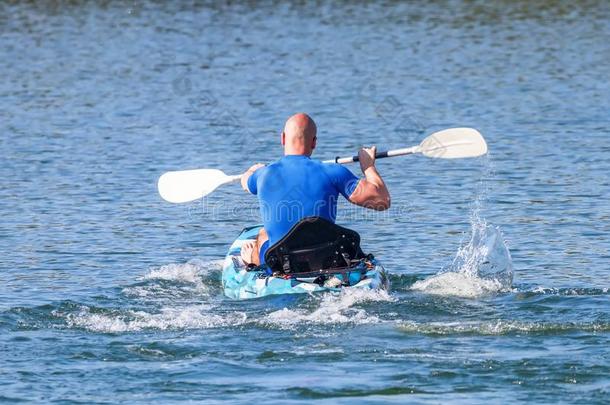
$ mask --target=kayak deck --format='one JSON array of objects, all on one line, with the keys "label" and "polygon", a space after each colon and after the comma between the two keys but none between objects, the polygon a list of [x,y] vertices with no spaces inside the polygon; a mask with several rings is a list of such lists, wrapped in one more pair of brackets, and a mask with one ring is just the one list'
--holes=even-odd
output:
[{"label": "kayak deck", "polygon": [[241,258],[241,248],[244,243],[255,239],[262,225],[245,228],[231,246],[224,260],[222,274],[222,283],[225,295],[230,298],[237,299],[257,298],[277,294],[292,294],[328,291],[339,291],[344,288],[372,289],[387,288],[388,284],[387,276],[383,267],[374,259],[363,261],[351,267],[332,274],[327,282],[315,282],[318,277],[304,277],[294,276],[290,277],[272,276],[261,270],[248,271],[247,267]]}]

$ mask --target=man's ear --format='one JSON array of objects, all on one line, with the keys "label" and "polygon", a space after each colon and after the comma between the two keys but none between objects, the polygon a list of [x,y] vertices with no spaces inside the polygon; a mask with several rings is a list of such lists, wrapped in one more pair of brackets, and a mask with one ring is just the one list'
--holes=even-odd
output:
[{"label": "man's ear", "polygon": [[312,147],[311,145],[312,150],[316,148],[317,139],[317,135],[316,137],[315,135],[312,141]]},{"label": "man's ear", "polygon": [[285,146],[285,134],[284,130],[281,134],[281,145],[284,146]]}]

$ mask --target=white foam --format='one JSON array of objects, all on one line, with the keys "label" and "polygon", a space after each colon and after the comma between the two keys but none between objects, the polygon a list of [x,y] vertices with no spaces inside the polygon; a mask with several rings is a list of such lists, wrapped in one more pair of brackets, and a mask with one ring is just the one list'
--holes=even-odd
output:
[{"label": "white foam", "polygon": [[595,295],[603,295],[608,294],[609,290],[608,288],[582,288],[584,287],[576,288],[560,288],[550,287],[538,286],[530,290],[524,290],[519,292],[529,292],[537,294],[546,295],[557,295],[572,296]]},{"label": "white foam", "polygon": [[195,283],[193,284],[201,283],[201,276],[209,272],[209,264],[197,259],[193,259],[186,263],[165,265],[155,269],[151,269],[147,274],[141,278],[145,280],[151,280],[155,279],[168,280],[182,282]]},{"label": "white foam", "polygon": [[492,280],[484,279],[465,273],[447,272],[435,275],[423,280],[418,281],[412,285],[411,289],[424,292],[431,294],[453,296],[468,298],[475,298],[501,292],[505,290],[505,286],[497,280]]},{"label": "white foam", "polygon": [[474,322],[441,322],[419,323],[410,321],[406,321],[399,323],[399,329],[408,332],[427,334],[436,334],[440,335],[461,334],[498,335],[513,333],[529,333],[576,330],[587,331],[605,331],[610,330],[610,325],[606,323],[582,322],[578,323],[574,322],[560,323],[538,322],[525,322],[509,320],[494,320],[496,321]]},{"label": "white foam", "polygon": [[350,290],[343,290],[339,293],[328,293],[321,295],[321,299],[317,308],[313,311],[301,308],[295,309],[289,309],[285,308],[268,314],[261,322],[268,325],[278,326],[282,328],[292,328],[301,324],[343,324],[347,323],[360,324],[376,323],[380,321],[378,317],[368,314],[363,308],[354,308],[355,305],[365,302],[384,301],[395,301],[385,290],[361,290],[352,289]]},{"label": "white foam", "polygon": [[211,313],[211,306],[198,305],[179,308],[164,308],[158,313],[150,313],[142,311],[128,311],[118,314],[104,314],[92,313],[86,307],[77,314],[67,314],[67,326],[82,328],[95,332],[111,333],[132,332],[148,329],[168,330],[177,329],[204,329],[235,326],[245,323],[247,316],[244,312],[236,312],[220,315]]},{"label": "white foam", "polygon": [[[209,292],[209,288],[204,282],[204,278],[213,268],[219,268],[218,261],[207,262],[197,259],[193,259],[185,263],[174,263],[161,266],[157,268],[152,268],[139,280],[159,280],[172,281],[178,283],[190,285],[181,287],[173,286],[170,289],[175,293],[187,291],[200,295]],[[123,293],[128,296],[144,298],[155,297],[161,298],[172,294],[167,288],[159,285],[146,285],[127,287],[123,289]]]},{"label": "white foam", "polygon": [[324,348],[310,347],[312,348],[304,347],[300,347],[293,350],[293,354],[294,353],[299,356],[325,355],[334,355],[338,354],[341,355],[345,353],[345,350],[341,348]]}]

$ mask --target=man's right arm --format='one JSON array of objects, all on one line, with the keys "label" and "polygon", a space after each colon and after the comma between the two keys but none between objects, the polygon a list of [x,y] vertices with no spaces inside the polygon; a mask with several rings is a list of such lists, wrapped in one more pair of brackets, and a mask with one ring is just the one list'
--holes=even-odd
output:
[{"label": "man's right arm", "polygon": [[359,160],[361,169],[366,178],[360,180],[355,190],[349,197],[349,201],[357,205],[376,210],[381,211],[389,209],[391,204],[391,200],[389,192],[383,180],[375,167],[375,160],[376,146],[371,148],[362,148],[359,152]]},{"label": "man's right arm", "polygon": [[248,181],[253,174],[259,169],[263,167],[265,167],[265,165],[260,163],[257,163],[252,166],[246,171],[242,174],[241,179],[241,184],[243,189],[247,192],[253,194],[257,194],[257,190],[251,190],[248,186]]}]

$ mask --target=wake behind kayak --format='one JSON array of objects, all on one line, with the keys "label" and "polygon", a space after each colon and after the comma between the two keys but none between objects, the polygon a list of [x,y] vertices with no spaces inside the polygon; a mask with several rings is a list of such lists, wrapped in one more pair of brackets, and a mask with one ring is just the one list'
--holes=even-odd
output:
[{"label": "wake behind kayak", "polygon": [[257,298],[276,294],[290,294],[329,291],[339,291],[344,288],[380,289],[388,287],[387,275],[380,263],[371,255],[364,255],[359,246],[360,236],[355,232],[337,225],[318,217],[309,217],[296,224],[284,238],[269,249],[265,257],[266,264],[259,266],[249,266],[241,259],[241,249],[244,244],[255,239],[263,225],[258,225],[244,229],[230,247],[223,264],[222,281],[225,295],[230,298],[237,299]]}]

